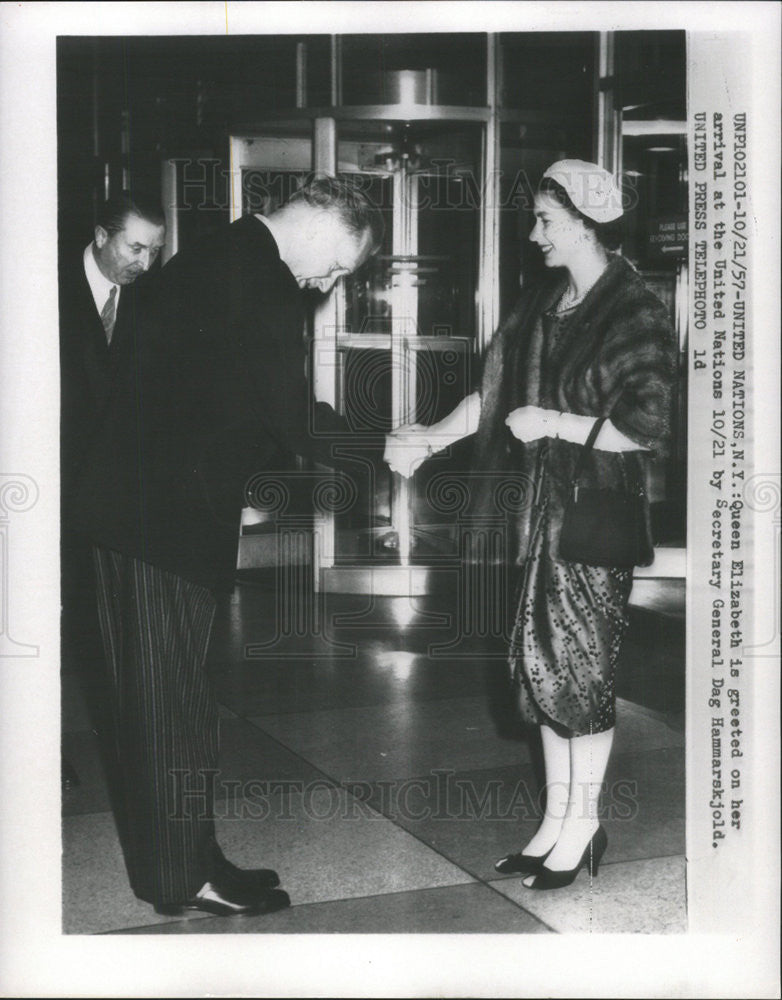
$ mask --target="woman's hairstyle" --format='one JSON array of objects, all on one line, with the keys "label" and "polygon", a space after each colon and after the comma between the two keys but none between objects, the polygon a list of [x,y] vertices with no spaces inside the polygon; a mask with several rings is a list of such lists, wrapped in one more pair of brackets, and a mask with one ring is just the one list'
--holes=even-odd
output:
[{"label": "woman's hairstyle", "polygon": [[585,226],[593,232],[601,246],[608,251],[615,251],[621,246],[623,234],[622,217],[609,222],[599,223],[590,218],[577,209],[567,192],[557,181],[550,177],[544,177],[539,185],[538,192],[550,196],[574,218],[581,220]]},{"label": "woman's hairstyle", "polygon": [[293,204],[300,200],[311,206],[336,212],[349,232],[360,237],[366,232],[370,233],[372,253],[376,252],[382,244],[385,228],[382,216],[379,210],[367,196],[352,182],[339,178],[323,175],[309,180],[290,197],[288,204]]}]

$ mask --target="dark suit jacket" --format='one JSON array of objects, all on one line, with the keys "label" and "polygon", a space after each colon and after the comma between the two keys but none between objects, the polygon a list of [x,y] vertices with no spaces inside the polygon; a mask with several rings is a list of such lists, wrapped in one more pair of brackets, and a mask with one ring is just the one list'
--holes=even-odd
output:
[{"label": "dark suit jacket", "polygon": [[345,421],[328,406],[313,403],[305,376],[304,311],[301,293],[265,225],[249,215],[176,255],[161,271],[152,312],[138,324],[125,377],[119,378],[80,480],[73,524],[97,543],[134,556],[211,588],[231,588],[235,572],[240,512],[248,479],[271,463],[279,451],[307,456],[324,464],[356,470],[356,465],[333,457],[336,443],[356,440]]},{"label": "dark suit jacket", "polygon": [[111,344],[107,343],[105,332],[83,267],[83,248],[74,248],[61,256],[59,272],[60,355],[61,375],[61,493],[66,524],[69,519],[66,509],[73,501],[75,488],[83,463],[105,411],[119,367],[128,363],[128,341],[132,338],[140,304],[144,298],[144,289],[151,279],[143,276],[138,283],[122,287]]},{"label": "dark suit jacket", "polygon": [[127,348],[132,337],[140,301],[144,299],[143,290],[151,281],[151,275],[123,288],[119,298],[116,320],[110,347],[84,271],[82,245],[62,249],[59,271],[61,393],[61,495],[62,527],[61,538],[62,656],[65,667],[84,670],[101,662],[99,633],[97,620],[91,547],[88,539],[73,530],[75,496],[86,457],[105,414],[117,373],[128,360]]}]

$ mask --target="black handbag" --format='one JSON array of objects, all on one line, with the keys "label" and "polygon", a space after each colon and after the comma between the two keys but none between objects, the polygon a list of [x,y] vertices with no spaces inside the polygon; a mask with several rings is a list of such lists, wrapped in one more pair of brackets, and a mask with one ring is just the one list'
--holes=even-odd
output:
[{"label": "black handbag", "polygon": [[647,500],[643,487],[625,491],[612,489],[583,487],[579,482],[591,450],[603,424],[607,418],[603,417],[596,420],[583,447],[577,463],[564,513],[559,545],[559,558],[567,561],[602,567],[627,568],[652,565],[654,553],[650,531]]}]

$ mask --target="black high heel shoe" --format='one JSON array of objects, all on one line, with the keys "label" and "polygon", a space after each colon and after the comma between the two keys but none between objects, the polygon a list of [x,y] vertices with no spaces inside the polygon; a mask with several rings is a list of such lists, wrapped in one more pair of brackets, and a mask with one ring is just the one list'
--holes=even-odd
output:
[{"label": "black high heel shoe", "polygon": [[534,883],[525,887],[536,890],[548,890],[562,888],[572,884],[582,867],[586,867],[591,877],[597,877],[600,863],[607,846],[607,835],[603,827],[599,826],[597,830],[587,845],[578,863],[574,868],[567,870],[552,870],[542,865],[534,875]]},{"label": "black high heel shoe", "polygon": [[524,853],[518,853],[506,856],[494,864],[495,871],[505,874],[515,873],[528,875],[533,874],[538,874],[541,870],[544,862],[554,848],[552,847],[545,854],[538,856],[529,855]]}]

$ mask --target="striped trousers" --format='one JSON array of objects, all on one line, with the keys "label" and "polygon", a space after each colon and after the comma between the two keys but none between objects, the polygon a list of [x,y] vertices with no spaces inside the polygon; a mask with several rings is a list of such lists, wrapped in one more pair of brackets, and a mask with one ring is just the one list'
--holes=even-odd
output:
[{"label": "striped trousers", "polygon": [[209,792],[216,774],[219,736],[218,709],[203,667],[216,606],[210,590],[132,557],[95,545],[93,549],[100,626],[109,675],[117,751],[123,783],[122,795],[123,815],[117,817],[131,885],[137,896],[154,904],[181,902],[192,897],[212,875],[214,839],[213,806]]}]

